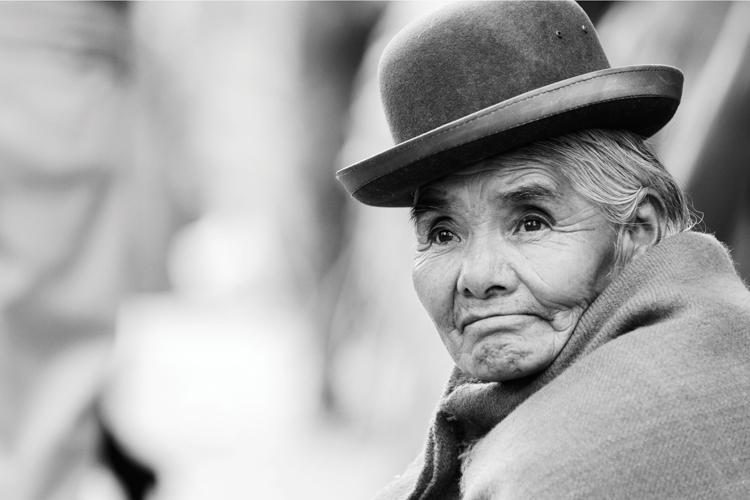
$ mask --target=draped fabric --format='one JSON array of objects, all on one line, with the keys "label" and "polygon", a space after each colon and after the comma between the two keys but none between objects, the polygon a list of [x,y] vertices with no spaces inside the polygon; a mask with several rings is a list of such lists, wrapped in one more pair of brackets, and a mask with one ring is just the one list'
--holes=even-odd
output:
[{"label": "draped fabric", "polygon": [[[380,498],[441,499],[459,498],[459,485],[463,486],[464,498],[488,498],[495,494],[502,498],[595,498],[734,497],[750,493],[750,295],[736,273],[727,251],[711,236],[689,232],[668,238],[628,265],[584,313],[569,341],[557,359],[542,373],[513,382],[481,383],[455,370],[436,412],[423,457],[381,494]],[[460,456],[474,443],[464,462]]]}]

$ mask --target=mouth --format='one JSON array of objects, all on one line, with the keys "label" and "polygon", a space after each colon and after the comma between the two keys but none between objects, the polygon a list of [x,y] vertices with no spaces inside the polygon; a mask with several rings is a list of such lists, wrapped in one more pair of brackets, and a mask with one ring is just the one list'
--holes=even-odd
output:
[{"label": "mouth", "polygon": [[528,322],[531,319],[540,317],[536,314],[525,312],[520,312],[516,313],[481,315],[468,315],[459,322],[459,330],[462,335],[466,333],[466,329],[473,330],[481,330],[490,329],[494,330],[511,329],[517,328],[520,324]]}]

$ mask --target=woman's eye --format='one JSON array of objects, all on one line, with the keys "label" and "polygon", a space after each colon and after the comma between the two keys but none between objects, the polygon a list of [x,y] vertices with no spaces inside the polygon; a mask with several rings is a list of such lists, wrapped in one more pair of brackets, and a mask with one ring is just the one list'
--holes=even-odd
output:
[{"label": "woman's eye", "polygon": [[523,218],[519,223],[517,230],[520,232],[535,232],[540,231],[550,226],[543,218],[534,215],[530,215]]},{"label": "woman's eye", "polygon": [[445,244],[455,240],[456,238],[455,234],[449,230],[445,229],[437,229],[432,232],[430,239],[432,242],[440,244]]}]

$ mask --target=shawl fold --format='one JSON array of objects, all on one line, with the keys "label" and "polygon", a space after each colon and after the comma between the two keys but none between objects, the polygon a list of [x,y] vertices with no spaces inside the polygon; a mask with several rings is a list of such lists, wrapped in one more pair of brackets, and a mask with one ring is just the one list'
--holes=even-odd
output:
[{"label": "shawl fold", "polygon": [[[750,295],[736,273],[727,250],[713,237],[695,232],[688,232],[669,237],[626,266],[621,272],[584,312],[569,340],[557,358],[543,371],[522,379],[504,382],[483,382],[469,377],[456,368],[450,378],[432,421],[424,451],[402,476],[393,481],[377,498],[419,500],[438,499],[452,500],[460,497],[461,455],[469,444],[485,436],[512,412],[546,386],[561,383],[555,380],[564,372],[608,343],[617,344],[620,338],[630,336],[636,342],[644,335],[680,336],[683,330],[703,329],[710,349],[710,342],[722,342],[717,336],[725,330],[742,330],[742,339],[750,329]],[[573,384],[586,384],[588,374],[573,380]],[[744,355],[745,368],[750,364]]]}]

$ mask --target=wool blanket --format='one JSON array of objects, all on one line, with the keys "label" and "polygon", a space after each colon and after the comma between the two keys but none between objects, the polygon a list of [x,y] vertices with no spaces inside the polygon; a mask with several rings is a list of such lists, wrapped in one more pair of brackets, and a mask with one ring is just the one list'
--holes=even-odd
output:
[{"label": "wool blanket", "polygon": [[[379,494],[378,499],[574,498],[750,498],[750,293],[737,275],[727,251],[713,236],[689,232],[669,237],[626,266],[583,314],[568,343],[550,366],[538,374],[516,381],[487,383],[472,379],[455,369],[432,422],[424,451],[405,473]],[[462,465],[462,456],[475,442],[468,459]]]}]

